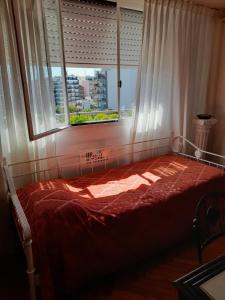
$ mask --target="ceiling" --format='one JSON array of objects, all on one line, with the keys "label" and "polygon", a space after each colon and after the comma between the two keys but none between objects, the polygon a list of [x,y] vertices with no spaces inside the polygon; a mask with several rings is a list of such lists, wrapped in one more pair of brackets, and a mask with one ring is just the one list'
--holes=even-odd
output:
[{"label": "ceiling", "polygon": [[200,4],[214,8],[225,8],[225,0],[195,0],[192,2],[198,3],[196,4]]},{"label": "ceiling", "polygon": [[[133,9],[142,10],[143,10],[144,4],[144,0],[109,0],[107,1],[117,2],[121,7],[125,7]],[[221,9],[225,9],[225,0],[191,0],[195,3],[213,8]]]}]

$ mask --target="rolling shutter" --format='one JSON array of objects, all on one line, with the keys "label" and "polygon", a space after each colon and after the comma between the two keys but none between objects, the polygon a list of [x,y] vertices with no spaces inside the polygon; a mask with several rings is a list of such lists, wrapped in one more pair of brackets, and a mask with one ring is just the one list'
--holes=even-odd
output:
[{"label": "rolling shutter", "polygon": [[[96,66],[104,66],[117,65],[117,14],[116,3],[107,1],[93,0],[61,0],[61,10],[64,46],[65,62],[67,66],[91,65]],[[138,66],[141,52],[143,19],[143,12],[120,7],[120,64],[124,66]],[[51,61],[56,63],[60,63],[62,59],[61,46],[59,42],[59,30],[55,13],[51,8],[56,0],[47,0],[47,13],[46,18],[47,22],[46,26],[48,35],[48,42]]]},{"label": "rolling shutter", "polygon": [[141,52],[142,40],[143,15],[143,12],[124,8],[120,8],[120,62],[121,66],[138,66],[139,64]]},{"label": "rolling shutter", "polygon": [[60,18],[60,13],[58,10],[59,3],[57,2],[60,0],[43,0],[43,8],[44,20],[47,43],[49,60],[51,66],[62,66],[63,64],[63,51],[62,38],[61,34],[62,34],[59,20]]},{"label": "rolling shutter", "polygon": [[67,65],[106,65],[117,65],[117,12],[115,3],[104,1],[66,0],[62,0],[62,18],[64,42],[65,60]]}]

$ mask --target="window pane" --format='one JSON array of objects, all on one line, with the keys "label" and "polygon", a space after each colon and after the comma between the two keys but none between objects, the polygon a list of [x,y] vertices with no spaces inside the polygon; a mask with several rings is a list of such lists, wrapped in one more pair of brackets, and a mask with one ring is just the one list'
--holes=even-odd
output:
[{"label": "window pane", "polygon": [[137,76],[140,58],[141,52],[142,38],[143,16],[143,12],[124,8],[121,8],[120,11],[120,78],[122,82],[122,86],[120,90],[120,107],[121,117],[127,117],[132,116],[133,107],[136,95],[136,88]]},{"label": "window pane", "polygon": [[133,107],[135,102],[136,90],[137,77],[138,67],[127,67],[121,66],[120,71],[120,77],[122,82],[122,86],[120,90],[120,111],[121,117],[128,117],[132,116]]},{"label": "window pane", "polygon": [[68,124],[67,114],[66,91],[65,85],[64,62],[63,57],[62,34],[62,30],[60,20],[59,4],[58,0],[43,0],[43,10],[45,18],[46,41],[47,43],[48,66],[51,74],[51,88],[53,95],[54,106],[56,117],[56,122],[59,127],[63,125]]},{"label": "window pane", "polygon": [[[60,13],[58,0],[23,0],[25,1],[16,0],[12,2],[15,17],[18,46],[18,50],[21,64],[21,71],[23,83],[25,105],[26,109],[29,134],[31,140],[39,138],[57,131],[58,126],[55,113],[55,107],[52,72],[54,68],[60,69],[60,75],[63,79],[63,69],[62,32],[60,22]],[[64,117],[63,123],[66,121]]]},{"label": "window pane", "polygon": [[70,120],[70,124],[76,124],[118,119],[117,82],[117,73],[116,68],[109,68],[66,68],[67,74],[66,79],[67,87],[68,101]]},{"label": "window pane", "polygon": [[99,65],[117,65],[117,18],[116,3],[108,1],[96,0],[75,0],[71,1],[65,0],[61,0],[63,30],[65,54],[65,59],[67,66],[76,67],[81,64],[95,67]]},{"label": "window pane", "polygon": [[54,112],[53,95],[50,86],[50,75],[48,67],[47,52],[47,46],[45,42],[45,36],[43,23],[41,2],[36,0],[33,1],[29,0],[23,1],[13,1],[13,5],[17,27],[16,25],[16,29],[20,59],[23,66],[21,70],[23,80],[24,90],[28,120],[29,131],[31,140],[35,136],[51,130],[55,128],[55,119]]},{"label": "window pane", "polygon": [[70,1],[66,0],[61,0],[62,16],[66,71],[66,82],[70,124],[76,124],[118,119],[118,103],[117,70],[117,16],[116,3],[99,0],[85,0],[81,1],[77,0]]},{"label": "window pane", "polygon": [[57,121],[58,126],[62,125],[66,123],[67,123],[67,109],[65,108],[66,102],[65,82],[64,77],[64,73],[63,68],[54,66],[52,69],[52,76],[53,86],[53,90],[55,105],[56,123]]}]

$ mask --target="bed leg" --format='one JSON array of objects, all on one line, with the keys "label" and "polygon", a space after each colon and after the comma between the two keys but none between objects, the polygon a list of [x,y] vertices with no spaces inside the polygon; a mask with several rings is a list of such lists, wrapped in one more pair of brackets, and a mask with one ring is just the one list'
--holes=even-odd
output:
[{"label": "bed leg", "polygon": [[32,240],[30,240],[24,243],[24,249],[26,258],[27,268],[27,272],[29,284],[30,294],[30,300],[35,300],[37,299],[36,294],[36,288],[35,275],[35,271],[33,259],[32,246]]}]

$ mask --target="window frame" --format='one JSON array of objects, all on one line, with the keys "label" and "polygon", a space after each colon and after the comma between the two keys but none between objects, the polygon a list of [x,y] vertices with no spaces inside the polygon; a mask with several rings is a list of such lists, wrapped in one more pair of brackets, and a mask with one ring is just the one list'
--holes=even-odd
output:
[{"label": "window frame", "polygon": [[[24,102],[26,114],[28,133],[30,141],[33,141],[61,131],[69,127],[74,126],[78,126],[96,124],[110,123],[119,122],[121,118],[121,86],[122,88],[121,73],[120,51],[121,43],[120,37],[121,15],[121,8],[126,8],[115,2],[116,8],[116,46],[117,54],[115,68],[116,66],[116,88],[117,90],[115,94],[117,95],[116,100],[117,108],[114,112],[118,113],[118,118],[110,120],[99,120],[74,124],[70,124],[70,117],[68,96],[68,92],[66,74],[66,66],[65,51],[63,31],[62,10],[62,0],[56,0],[58,8],[59,26],[61,33],[62,58],[62,62],[63,66],[61,66],[63,71],[62,76],[62,80],[64,81],[65,91],[64,105],[65,123],[61,126],[55,126],[55,128],[36,134],[34,130],[32,114],[32,110],[29,92],[28,79],[25,68],[26,63],[25,59],[23,55],[23,46],[19,39],[20,33],[20,26],[19,21],[16,17],[16,10],[12,2],[14,23],[16,28],[16,40],[17,42],[19,62],[21,74],[21,78],[24,96]],[[49,73],[50,60],[49,45],[46,41],[47,41],[47,29],[45,15],[44,16],[43,0],[41,0],[41,8],[43,32],[45,44],[45,49],[46,61],[48,68]],[[55,106],[55,99],[51,99],[53,100]]]},{"label": "window frame", "polygon": [[[24,55],[24,51],[22,43],[20,40],[20,36],[22,33],[20,32],[21,26],[19,18],[17,15],[18,7],[19,4],[16,0],[15,2],[11,0],[12,12],[13,17],[13,21],[15,25],[15,37],[18,50],[18,59],[21,76],[21,81],[23,92],[24,98],[24,102],[27,124],[28,134],[30,141],[34,141],[39,139],[61,131],[70,126],[68,125],[61,126],[59,127],[55,126],[55,128],[38,133],[34,133],[34,127],[32,115],[32,111],[29,92],[29,87],[28,82],[29,82],[25,66],[26,66],[26,63]],[[43,10],[43,0],[40,1],[41,11],[43,32],[45,43],[45,49],[46,63],[48,67],[48,75],[49,73],[49,60],[48,45],[46,42],[46,27],[44,15]],[[60,0],[55,0],[59,8],[60,8]],[[62,25],[60,21],[60,29],[62,33]],[[59,15],[61,21],[61,10],[59,9],[60,16]],[[63,36],[61,34],[62,42],[63,44]],[[62,52],[64,56],[64,51],[62,51]]]},{"label": "window frame", "polygon": [[[104,120],[97,120],[74,124],[70,124],[69,120],[70,120],[69,106],[68,97],[68,92],[67,87],[66,76],[65,74],[65,83],[67,96],[66,100],[68,115],[68,126],[78,126],[95,124],[112,123],[118,122],[120,119],[120,89],[122,85],[122,83],[120,79],[120,8],[121,8],[116,1],[104,0],[106,2],[111,2],[115,3],[116,9],[116,49],[116,57],[117,55],[116,61],[117,61],[115,66],[116,68],[116,100],[117,108],[113,113],[115,113],[115,111],[118,115],[118,119]],[[63,35],[62,6],[62,0],[59,0],[60,10],[60,17],[61,23],[62,37],[63,39]],[[63,55],[64,63],[64,71],[66,75],[66,65],[64,46],[64,42],[63,45],[63,51],[64,57]],[[78,67],[78,63],[74,68],[82,68],[85,64],[81,63]],[[98,67],[97,63],[93,68],[97,68]],[[101,112],[104,113],[104,111]]]}]

